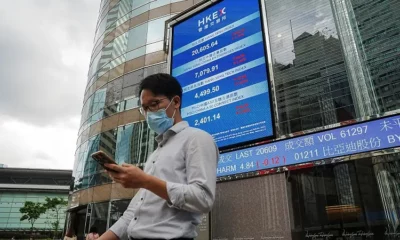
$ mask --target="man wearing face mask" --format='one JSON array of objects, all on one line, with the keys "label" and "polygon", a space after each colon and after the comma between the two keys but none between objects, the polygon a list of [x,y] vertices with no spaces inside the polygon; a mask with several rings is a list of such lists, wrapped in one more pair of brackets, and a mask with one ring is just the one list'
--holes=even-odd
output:
[{"label": "man wearing face mask", "polygon": [[140,188],[123,215],[109,230],[100,237],[101,240],[136,239],[193,239],[196,235],[196,226],[200,223],[202,214],[207,213],[211,210],[215,198],[216,178],[216,168],[218,157],[218,149],[211,135],[199,129],[189,127],[188,123],[182,120],[180,111],[182,95],[182,89],[178,81],[173,77],[167,74],[157,74],[146,77],[140,84],[139,89],[141,107],[140,111],[145,117],[149,127],[159,135],[155,138],[159,146],[150,156],[143,171],[137,167],[129,164],[117,165],[105,165],[114,171],[107,171],[115,182],[121,183],[125,188]]}]

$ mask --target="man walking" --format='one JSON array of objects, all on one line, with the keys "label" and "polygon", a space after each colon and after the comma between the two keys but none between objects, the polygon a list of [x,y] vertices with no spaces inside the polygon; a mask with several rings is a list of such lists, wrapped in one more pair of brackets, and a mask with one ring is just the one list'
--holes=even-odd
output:
[{"label": "man walking", "polygon": [[188,123],[182,120],[180,111],[182,96],[182,89],[178,81],[173,77],[167,74],[157,74],[146,77],[140,84],[139,89],[141,107],[140,111],[145,117],[149,127],[159,135],[155,138],[159,147],[150,155],[143,172],[140,168],[128,164],[106,166],[113,170],[108,172],[115,182],[121,183],[125,188],[140,188],[123,215],[110,229],[98,239],[104,240],[115,240],[128,238],[132,240],[139,239],[193,239],[196,235],[196,226],[200,223],[202,214],[207,213],[211,210],[215,198],[216,178],[216,167],[218,159],[218,149],[211,135],[199,129],[189,127]]}]

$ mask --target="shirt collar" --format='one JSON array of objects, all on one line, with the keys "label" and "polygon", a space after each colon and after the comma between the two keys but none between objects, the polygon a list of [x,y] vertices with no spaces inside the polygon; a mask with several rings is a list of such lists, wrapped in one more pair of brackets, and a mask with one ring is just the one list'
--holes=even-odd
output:
[{"label": "shirt collar", "polygon": [[182,131],[188,127],[189,127],[189,125],[187,121],[182,121],[174,125],[164,133],[160,135],[156,136],[156,138],[155,138],[158,143],[168,140],[171,136],[175,135]]}]

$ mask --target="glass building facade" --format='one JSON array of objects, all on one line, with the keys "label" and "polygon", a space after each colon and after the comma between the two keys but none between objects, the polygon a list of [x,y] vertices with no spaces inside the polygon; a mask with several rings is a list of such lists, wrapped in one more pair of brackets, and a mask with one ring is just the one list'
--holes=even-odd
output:
[{"label": "glass building facade", "polygon": [[79,239],[83,239],[91,226],[97,226],[101,234],[121,216],[136,191],[124,189],[120,185],[112,183],[104,172],[90,156],[95,151],[102,150],[115,159],[119,164],[128,163],[143,167],[149,154],[154,151],[157,146],[155,139],[155,133],[150,130],[138,110],[138,84],[145,77],[153,74],[167,71],[166,56],[163,50],[165,21],[182,11],[194,5],[199,1],[165,0],[150,1],[146,0],[102,0],[100,6],[99,17],[95,33],[94,44],[81,116],[81,122],[77,144],[73,174],[73,192],[70,196],[69,203],[69,224],[73,225]]},{"label": "glass building facade", "polygon": [[[29,238],[30,234],[31,225],[28,220],[20,221],[23,214],[19,211],[25,204],[25,202],[30,201],[36,203],[46,203],[45,198],[62,198],[67,201],[71,183],[71,170],[56,170],[36,169],[2,168],[0,170],[0,238],[4,238],[9,239],[13,237],[21,239]],[[50,210],[48,210],[37,219],[34,224],[34,236],[40,238],[52,237],[54,229],[52,225],[57,219],[56,213]],[[58,219],[59,221],[59,234],[61,233],[65,222],[67,206],[59,206],[60,208]]]},{"label": "glass building facade", "polygon": [[288,182],[291,192],[294,223],[293,228],[293,239],[300,239],[309,232],[317,233],[319,229],[338,236],[346,236],[346,234],[361,232],[365,233],[363,240],[369,233],[369,239],[399,239],[397,234],[400,209],[399,200],[399,181],[398,174],[400,161],[398,153],[390,156],[371,157],[334,165],[329,165],[297,171],[291,176]]},{"label": "glass building facade", "polygon": [[[273,61],[269,65],[274,103],[277,137],[288,137],[327,128],[334,124],[351,122],[371,117],[400,113],[400,14],[400,2],[396,0],[262,0],[266,15],[265,26],[269,42],[268,51]],[[154,73],[167,72],[167,54],[163,51],[165,21],[201,1],[194,0],[101,0],[98,23],[95,32],[94,44],[82,110],[82,117],[77,144],[73,174],[73,191],[69,200],[70,222],[74,222],[78,238],[83,238],[90,226],[96,225],[102,233],[120,217],[136,190],[127,190],[112,182],[90,157],[93,152],[103,150],[119,163],[130,163],[142,167],[150,153],[157,147],[154,132],[149,130],[138,110],[138,84],[145,77]],[[352,156],[353,162],[339,163],[282,173],[285,178],[276,177],[287,191],[288,220],[290,232],[281,239],[311,239],[311,232],[329,232],[342,233],[346,227],[367,231],[374,229],[383,235],[387,226],[391,226],[389,233],[397,231],[398,206],[400,187],[396,172],[400,171],[398,149],[391,149],[378,156]],[[225,237],[225,233],[219,236],[212,218],[210,238]],[[391,234],[370,239],[395,239],[396,235]],[[217,204],[216,212],[224,208]],[[220,189],[227,185],[219,183]],[[218,200],[227,203],[226,199]]]},{"label": "glass building facade", "polygon": [[[30,231],[31,225],[27,220],[19,221],[23,214],[19,211],[24,205],[26,201],[41,203],[45,203],[46,197],[53,198],[57,198],[61,197],[65,199],[67,198],[67,193],[62,194],[56,193],[31,193],[9,192],[2,192],[0,195],[0,231],[4,231],[17,229],[20,231]],[[54,213],[50,212],[46,212],[35,222],[34,227],[37,229],[43,230],[51,232],[53,228],[50,224],[56,220]],[[66,206],[61,208],[60,225],[61,230],[64,226],[65,214],[66,210]]]}]

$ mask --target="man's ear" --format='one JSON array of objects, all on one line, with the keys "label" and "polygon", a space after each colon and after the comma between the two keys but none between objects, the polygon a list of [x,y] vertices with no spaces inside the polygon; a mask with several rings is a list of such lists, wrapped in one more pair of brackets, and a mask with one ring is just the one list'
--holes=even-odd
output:
[{"label": "man's ear", "polygon": [[177,96],[172,100],[174,101],[174,105],[175,109],[179,109],[181,105],[181,98],[178,96]]}]

